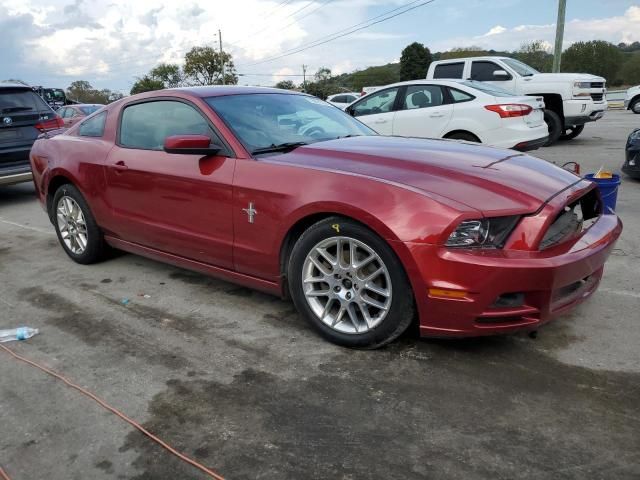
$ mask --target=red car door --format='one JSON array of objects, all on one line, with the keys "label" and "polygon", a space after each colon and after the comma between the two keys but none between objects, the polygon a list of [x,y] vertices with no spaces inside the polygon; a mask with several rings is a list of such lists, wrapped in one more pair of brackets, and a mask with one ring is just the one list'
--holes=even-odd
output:
[{"label": "red car door", "polygon": [[111,232],[124,240],[224,268],[232,268],[233,229],[232,224],[232,184],[235,162],[230,149],[225,146],[218,156],[205,157],[189,154],[169,154],[162,150],[164,139],[172,135],[197,134],[210,136],[213,142],[222,145],[220,138],[206,117],[194,106],[187,102],[176,99],[139,102],[124,107],[121,113],[118,138],[106,161],[107,200],[112,212]]}]

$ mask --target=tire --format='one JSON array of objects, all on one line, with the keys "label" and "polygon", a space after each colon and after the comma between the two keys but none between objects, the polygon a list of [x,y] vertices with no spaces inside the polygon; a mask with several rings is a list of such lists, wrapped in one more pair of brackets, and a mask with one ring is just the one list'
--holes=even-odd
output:
[{"label": "tire", "polygon": [[632,102],[629,107],[629,108],[632,112],[636,114],[640,114],[640,98],[638,98]]},{"label": "tire", "polygon": [[106,251],[106,246],[103,235],[95,220],[87,203],[82,195],[76,187],[70,184],[66,184],[59,187],[54,196],[51,208],[51,215],[58,239],[65,252],[74,261],[80,264],[88,264],[95,263],[103,259]]},{"label": "tire", "polygon": [[[293,247],[288,263],[288,281],[291,295],[297,309],[322,336],[335,344],[352,348],[372,349],[380,347],[394,340],[406,330],[414,319],[414,302],[412,289],[399,260],[387,243],[367,228],[351,220],[340,217],[330,217],[311,226],[302,234]],[[352,251],[357,262],[370,260],[353,268]],[[338,262],[338,244],[343,252],[343,262]],[[308,282],[317,278],[319,282]]]},{"label": "tire", "polygon": [[548,139],[544,146],[548,146],[556,142],[560,137],[564,130],[562,120],[558,114],[550,110],[546,109],[544,111],[544,120],[548,127],[549,134]]},{"label": "tire", "polygon": [[460,140],[477,143],[481,143],[479,139],[474,135],[470,133],[464,132],[457,132],[450,135],[446,136],[447,139]]},{"label": "tire", "polygon": [[571,126],[565,129],[563,134],[558,138],[563,141],[564,141],[573,139],[580,135],[583,131],[585,126],[583,125],[579,125],[575,126]]}]

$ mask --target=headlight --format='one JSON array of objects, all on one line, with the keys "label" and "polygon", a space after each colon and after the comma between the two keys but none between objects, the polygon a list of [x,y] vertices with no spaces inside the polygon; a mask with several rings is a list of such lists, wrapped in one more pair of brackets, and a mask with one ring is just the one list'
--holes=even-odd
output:
[{"label": "headlight", "polygon": [[591,87],[591,82],[574,82],[574,88],[585,89],[590,89]]},{"label": "headlight", "polygon": [[470,248],[501,248],[508,235],[512,232],[520,217],[516,216],[488,218],[473,220],[466,220],[461,222],[451,234],[445,244],[447,247]]}]

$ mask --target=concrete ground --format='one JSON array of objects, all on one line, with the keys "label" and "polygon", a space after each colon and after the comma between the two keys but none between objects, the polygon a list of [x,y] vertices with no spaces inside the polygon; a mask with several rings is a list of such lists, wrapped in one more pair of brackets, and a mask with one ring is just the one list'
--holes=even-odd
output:
[{"label": "concrete ground", "polygon": [[[543,328],[535,341],[522,335],[459,341],[420,340],[412,333],[380,351],[351,351],[324,342],[298,317],[290,303],[246,289],[132,255],[122,255],[94,267],[76,265],[65,256],[29,184],[0,189],[0,329],[25,324],[41,329],[41,334],[27,342],[6,344],[15,351],[59,371],[100,396],[178,448],[230,479],[422,479],[426,478],[623,479],[640,478],[640,217],[640,183],[624,177],[617,208],[626,228],[609,263],[599,292],[576,310]],[[56,479],[199,479],[204,477],[74,390],[0,351],[0,464],[13,480]],[[626,135],[640,120],[629,112],[612,111],[573,141],[537,151],[533,154],[558,163],[577,159],[588,172],[603,166],[616,170],[622,165]]]}]

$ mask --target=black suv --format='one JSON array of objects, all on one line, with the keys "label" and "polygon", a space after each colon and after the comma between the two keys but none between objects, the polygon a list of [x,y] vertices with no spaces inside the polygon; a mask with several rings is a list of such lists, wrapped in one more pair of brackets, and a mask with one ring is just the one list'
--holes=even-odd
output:
[{"label": "black suv", "polygon": [[0,83],[0,185],[8,185],[28,181],[32,179],[29,157],[31,147],[40,133],[63,127],[62,120],[41,97],[34,92],[31,87],[18,84]]}]

